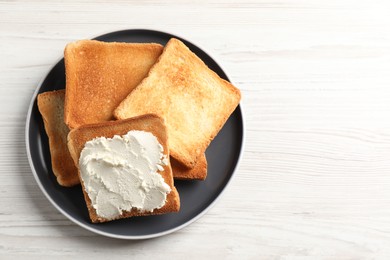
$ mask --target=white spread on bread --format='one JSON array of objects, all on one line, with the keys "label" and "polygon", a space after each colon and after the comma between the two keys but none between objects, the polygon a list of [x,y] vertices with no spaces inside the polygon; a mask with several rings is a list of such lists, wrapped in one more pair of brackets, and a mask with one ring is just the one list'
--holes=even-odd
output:
[{"label": "white spread on bread", "polygon": [[143,212],[146,211],[151,212],[164,206],[166,202],[167,195],[171,190],[169,186],[158,172],[164,170],[163,166],[168,164],[167,156],[163,152],[163,147],[152,133],[143,131],[135,131],[133,130],[122,136],[116,135],[112,138],[99,137],[89,141],[85,145],[81,153],[79,161],[80,174],[85,189],[97,214],[101,217],[112,219],[121,215],[123,211],[130,211],[135,208]]}]

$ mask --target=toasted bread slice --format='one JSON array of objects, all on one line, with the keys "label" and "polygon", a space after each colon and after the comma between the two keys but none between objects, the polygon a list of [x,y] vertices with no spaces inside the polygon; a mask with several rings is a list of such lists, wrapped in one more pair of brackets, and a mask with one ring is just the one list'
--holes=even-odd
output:
[{"label": "toasted bread slice", "polygon": [[[102,137],[111,138],[115,135],[123,135],[132,130],[137,130],[151,132],[158,140],[163,147],[165,154],[169,155],[168,141],[164,121],[159,116],[149,114],[125,120],[112,121],[108,122],[87,125],[71,130],[68,136],[68,145],[70,153],[74,161],[78,165],[81,152],[83,149],[86,142],[98,137]],[[117,218],[125,218],[135,216],[141,216],[161,214],[172,212],[177,212],[180,208],[180,202],[179,195],[174,185],[170,163],[169,165],[163,166],[164,170],[157,172],[163,176],[165,182],[171,187],[171,192],[167,195],[167,199],[165,204],[162,208],[154,210],[153,212],[142,212],[136,209],[129,211],[125,211]],[[105,222],[113,219],[109,219],[103,218],[97,215],[95,208],[91,205],[91,201],[85,189],[83,181],[81,183],[83,188],[84,196],[88,209],[90,217],[92,222]]]},{"label": "toasted bread slice", "polygon": [[170,160],[172,168],[173,174],[174,179],[183,180],[205,180],[207,176],[207,160],[205,154],[199,156],[197,161],[194,167],[192,168],[188,168],[179,162],[174,158],[171,156]]},{"label": "toasted bread slice", "polygon": [[147,76],[125,99],[114,112],[116,118],[123,119],[147,113],[156,114],[166,119],[170,145],[171,156],[187,167],[192,169],[200,155],[204,153],[209,144],[218,133],[240,101],[240,91],[230,83],[222,79],[205,65],[203,61],[192,52],[180,41],[173,38],[167,43],[162,54]]},{"label": "toasted bread slice", "polygon": [[101,42],[93,40],[82,40],[71,43],[66,46],[64,55],[65,61],[66,83],[65,114],[65,122],[71,129],[86,124],[108,121],[113,119],[113,111],[119,104],[141,81],[147,74],[162,52],[163,48],[160,44],[148,43],[149,44],[137,43],[113,43]]},{"label": "toasted bread slice", "polygon": [[79,179],[76,168],[67,148],[67,136],[69,132],[69,128],[64,124],[64,106],[65,90],[60,90],[58,91],[53,91],[42,93],[38,95],[38,107],[43,119],[45,129],[49,139],[49,143],[52,167],[53,172],[56,177],[59,184],[66,187],[70,187],[79,184]]}]

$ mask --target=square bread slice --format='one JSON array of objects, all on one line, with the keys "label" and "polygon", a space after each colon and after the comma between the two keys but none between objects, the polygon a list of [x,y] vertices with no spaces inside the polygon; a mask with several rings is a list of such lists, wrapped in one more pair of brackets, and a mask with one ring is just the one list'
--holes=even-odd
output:
[{"label": "square bread slice", "polygon": [[[79,160],[81,152],[87,142],[97,137],[102,137],[111,138],[115,135],[123,135],[132,130],[138,130],[152,133],[163,147],[164,153],[169,157],[169,153],[168,142],[165,124],[163,119],[155,115],[148,114],[125,120],[120,120],[87,125],[71,130],[68,136],[68,145],[70,153],[76,165],[79,166]],[[168,159],[168,164],[163,166],[163,170],[158,172],[171,189],[171,191],[167,196],[165,205],[161,208],[157,209],[152,212],[142,212],[134,208],[130,211],[123,211],[121,215],[114,219],[125,218],[135,216],[141,216],[162,214],[179,211],[180,207],[180,202],[179,195],[174,185],[170,163]],[[82,186],[91,221],[94,223],[111,221],[113,219],[109,219],[99,216],[92,204],[88,194],[85,188],[84,182],[82,181]]]},{"label": "square bread slice", "polygon": [[39,94],[37,100],[38,108],[42,116],[46,133],[48,137],[51,157],[52,170],[57,179],[57,181],[61,186],[70,187],[79,184],[79,178],[77,173],[77,169],[67,148],[67,136],[69,132],[69,128],[64,124],[64,108],[65,90],[60,90],[58,91],[52,91]]},{"label": "square bread slice", "polygon": [[203,154],[210,143],[218,133],[238,104],[241,97],[240,91],[229,82],[221,78],[213,71],[208,68],[203,61],[192,52],[179,40],[172,38],[166,45],[162,54],[147,76],[120,104],[114,112],[115,118],[124,119],[148,113],[156,114],[164,118],[168,129],[171,156],[188,168],[193,168],[199,157]]},{"label": "square bread slice", "polygon": [[66,83],[65,114],[65,122],[71,129],[86,124],[108,121],[113,119],[113,111],[119,104],[147,75],[150,69],[162,52],[163,48],[160,44],[150,43],[133,43],[103,42],[92,40],[80,40],[67,45],[64,54],[65,63]]}]

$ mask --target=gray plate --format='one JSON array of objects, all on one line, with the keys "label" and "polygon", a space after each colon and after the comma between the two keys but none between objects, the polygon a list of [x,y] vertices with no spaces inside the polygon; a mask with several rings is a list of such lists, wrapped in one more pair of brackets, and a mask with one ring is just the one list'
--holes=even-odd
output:
[{"label": "gray plate", "polygon": [[[39,93],[52,90],[63,89],[65,84],[64,62],[62,58],[50,71],[39,86],[33,96],[27,116],[26,129],[26,143],[30,166],[39,186],[50,201],[58,210],[75,223],[89,230],[105,236],[127,239],[142,239],[156,237],[173,232],[193,222],[206,212],[220,195],[231,179],[239,160],[243,144],[243,119],[240,105],[234,112],[218,135],[212,142],[206,152],[208,164],[208,178],[204,181],[174,181],[179,192],[181,200],[181,212],[158,216],[138,217],[119,220],[101,224],[94,224],[90,223],[86,206],[80,186],[72,188],[65,188],[58,185],[51,169],[51,162],[48,141],[44,128],[43,122],[37,107],[36,98]],[[193,44],[177,36],[157,31],[147,30],[126,30],[109,33],[95,38],[102,41],[135,42],[156,42],[164,45],[170,38],[175,37],[181,40],[213,70],[224,79],[228,80],[227,76],[221,68],[209,55]]]}]

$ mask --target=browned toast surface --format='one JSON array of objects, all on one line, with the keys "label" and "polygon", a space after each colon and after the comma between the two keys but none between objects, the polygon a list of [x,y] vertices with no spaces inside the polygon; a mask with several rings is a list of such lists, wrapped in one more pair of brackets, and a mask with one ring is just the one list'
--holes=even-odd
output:
[{"label": "browned toast surface", "polygon": [[125,99],[114,112],[115,118],[122,119],[149,113],[157,114],[165,119],[168,131],[171,156],[188,168],[193,168],[199,157],[203,154],[210,143],[218,133],[240,101],[240,91],[230,83],[222,79],[205,65],[203,61],[192,52],[180,41],[172,38],[166,45],[162,54],[147,76]]},{"label": "browned toast surface", "polygon": [[163,49],[162,45],[151,43],[110,43],[91,40],[80,40],[67,45],[64,52],[66,75],[65,123],[71,128],[86,124],[108,121],[113,119],[113,111],[119,104],[141,81],[147,74],[160,55]]},{"label": "browned toast surface", "polygon": [[205,180],[207,176],[207,160],[205,154],[199,156],[198,159],[193,168],[188,168],[176,160],[175,158],[171,157],[171,165],[173,173],[174,178],[180,180]]},{"label": "browned toast surface", "polygon": [[63,116],[64,112],[63,108],[64,106],[65,90],[60,90],[58,91],[53,91],[42,93],[38,95],[38,107],[43,119],[45,130],[48,136],[51,158],[52,168],[53,172],[56,177],[59,184],[68,187],[79,184],[79,178],[77,173],[77,169],[69,153],[67,146],[67,137],[69,130],[67,126],[65,125]]},{"label": "browned toast surface", "polygon": [[[164,154],[169,155],[168,141],[166,132],[166,128],[163,119],[157,116],[148,114],[130,119],[106,122],[82,126],[71,131],[68,136],[68,147],[73,159],[77,164],[82,150],[86,142],[98,137],[102,137],[111,138],[115,135],[123,135],[132,130],[137,130],[149,132],[156,136],[158,140],[164,149]],[[170,212],[177,212],[180,207],[180,201],[178,193],[174,185],[170,163],[166,166],[164,166],[164,170],[159,172],[170,187],[171,191],[167,196],[167,202],[163,207],[152,212],[141,212],[134,209],[131,211],[125,211],[119,218],[124,218],[134,216],[140,216],[162,214]],[[95,209],[93,207],[87,193],[85,192],[83,181],[82,183],[84,195],[92,222],[104,222],[109,220],[98,216]]]}]

